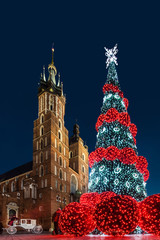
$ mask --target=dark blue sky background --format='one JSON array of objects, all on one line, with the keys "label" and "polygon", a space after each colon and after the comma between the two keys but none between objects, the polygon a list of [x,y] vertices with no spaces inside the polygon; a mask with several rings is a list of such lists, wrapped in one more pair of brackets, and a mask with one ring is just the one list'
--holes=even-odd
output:
[{"label": "dark blue sky background", "polygon": [[130,104],[128,110],[132,122],[136,124],[138,129],[137,144],[139,155],[145,156],[149,163],[150,177],[147,185],[148,195],[160,192],[160,158],[159,154],[160,144],[160,88],[159,65],[160,46],[159,23],[159,10],[158,1],[122,1],[68,1],[30,1],[2,1],[0,18],[1,26],[0,51],[1,62],[0,67],[1,88],[0,101],[1,116],[0,121],[1,142],[0,147],[0,160],[1,164],[0,173],[32,160],[32,144],[33,122],[37,117],[37,94],[38,84],[43,65],[48,65],[51,60],[51,44],[55,42],[55,65],[61,73],[61,79],[64,84],[64,92],[67,98],[65,124],[71,136],[73,125],[77,119],[80,126],[80,134],[89,147],[90,152],[94,150],[96,139],[95,123],[99,115],[103,97],[102,90],[106,77],[104,46],[111,48],[118,42],[118,65],[117,70],[121,87]]}]

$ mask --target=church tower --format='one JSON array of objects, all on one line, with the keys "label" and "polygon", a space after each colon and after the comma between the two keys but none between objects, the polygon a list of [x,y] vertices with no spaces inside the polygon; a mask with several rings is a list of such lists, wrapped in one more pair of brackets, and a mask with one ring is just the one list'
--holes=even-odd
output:
[{"label": "church tower", "polygon": [[66,100],[63,94],[63,85],[60,81],[60,73],[58,76],[58,83],[56,79],[57,70],[54,64],[54,50],[52,47],[52,60],[48,67],[49,76],[47,81],[45,74],[45,69],[43,66],[43,74],[41,74],[40,84],[38,90],[38,119],[34,121],[33,148],[33,174],[38,184],[38,189],[37,198],[45,213],[50,213],[46,218],[51,220],[52,215],[59,207],[64,208],[66,204],[68,204],[70,200],[70,190],[69,163],[69,147],[68,130],[64,127],[65,104]]}]

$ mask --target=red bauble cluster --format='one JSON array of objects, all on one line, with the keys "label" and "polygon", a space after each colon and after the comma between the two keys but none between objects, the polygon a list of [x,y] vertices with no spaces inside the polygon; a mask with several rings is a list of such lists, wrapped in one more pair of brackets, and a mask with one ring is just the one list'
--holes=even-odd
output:
[{"label": "red bauble cluster", "polygon": [[134,150],[131,148],[125,147],[127,148],[123,148],[120,152],[119,160],[123,163],[126,164],[134,164],[136,162],[137,158],[137,156]]},{"label": "red bauble cluster", "polygon": [[127,234],[128,234],[133,231],[136,227],[138,223],[138,219],[139,215],[138,206],[136,200],[128,196],[122,195],[117,195],[117,196],[109,198],[105,198],[104,200],[97,204],[95,212],[95,217],[97,224],[97,229],[105,234],[109,235],[120,236]]},{"label": "red bauble cluster", "polygon": [[138,156],[140,157],[137,157],[136,167],[138,171],[142,173],[143,175],[148,166],[148,163],[146,158],[142,156]]},{"label": "red bauble cluster", "polygon": [[106,160],[111,160],[112,161],[119,157],[120,152],[118,148],[114,146],[111,146],[106,149],[105,150],[105,156]]},{"label": "red bauble cluster", "polygon": [[130,117],[128,113],[124,112],[123,112],[119,114],[119,121],[122,125],[127,126],[129,126],[130,122]]},{"label": "red bauble cluster", "polygon": [[59,226],[62,233],[71,235],[76,236],[82,236],[86,235],[94,230],[96,226],[96,223],[94,219],[93,218],[93,214],[92,209],[87,206],[80,203],[75,202],[71,202],[73,203],[68,204],[62,211],[59,222]]},{"label": "red bauble cluster", "polygon": [[160,235],[160,194],[155,194],[151,196],[149,196],[141,202],[140,201],[139,207],[140,217],[139,226],[145,231],[151,234]]},{"label": "red bauble cluster", "polygon": [[104,120],[109,123],[114,121],[118,120],[119,116],[119,112],[114,108],[110,108],[112,109],[109,109],[105,115]]},{"label": "red bauble cluster", "polygon": [[101,199],[100,200],[100,195],[96,192],[93,192],[89,193],[85,193],[81,195],[80,199],[80,203],[86,205],[90,207],[95,208],[97,203],[99,203]]},{"label": "red bauble cluster", "polygon": [[144,176],[144,181],[147,181],[149,177],[149,172],[147,168],[144,172],[143,178]]},{"label": "red bauble cluster", "polygon": [[[125,112],[120,113],[114,108],[112,108],[108,110],[106,114],[102,114],[99,116],[95,127],[96,127],[97,132],[98,130],[98,129],[103,123],[104,122],[110,123],[115,121],[118,120],[122,125],[130,127],[130,126],[132,127],[131,123],[130,122],[130,118],[129,114]],[[134,129],[135,131],[135,128]]]},{"label": "red bauble cluster", "polygon": [[129,102],[127,98],[124,98],[123,101],[127,110],[128,107],[129,105]]},{"label": "red bauble cluster", "polygon": [[132,123],[129,125],[129,129],[133,136],[134,138],[137,134],[137,128],[135,124]]},{"label": "red bauble cluster", "polygon": [[126,147],[121,150],[114,146],[111,146],[106,149],[101,147],[102,148],[98,148],[93,152],[89,155],[89,163],[90,167],[92,167],[94,163],[94,162],[98,162],[102,160],[104,158],[109,161],[112,161],[118,159],[125,164],[134,164],[136,162],[137,158],[137,157],[134,150],[131,148]]},{"label": "red bauble cluster", "polygon": [[111,191],[106,191],[108,192],[103,192],[98,196],[100,196],[100,200],[103,201],[106,199],[110,199],[112,197],[117,196],[117,194]]},{"label": "red bauble cluster", "polygon": [[115,86],[111,84],[105,84],[103,87],[103,93],[105,94],[106,91],[109,92],[111,91],[115,93],[118,93],[121,98],[123,98],[123,92],[119,90],[118,86]]}]

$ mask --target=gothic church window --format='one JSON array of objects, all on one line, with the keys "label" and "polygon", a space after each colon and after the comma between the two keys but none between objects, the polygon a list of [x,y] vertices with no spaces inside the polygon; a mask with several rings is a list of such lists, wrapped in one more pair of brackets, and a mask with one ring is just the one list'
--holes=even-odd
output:
[{"label": "gothic church window", "polygon": [[69,153],[69,158],[72,158],[73,156],[73,152],[71,150]]},{"label": "gothic church window", "polygon": [[57,167],[55,165],[55,175],[57,175]]},{"label": "gothic church window", "polygon": [[59,175],[60,179],[62,179],[62,170],[60,168]]},{"label": "gothic church window", "polygon": [[60,131],[58,131],[58,137],[61,142],[62,140],[62,135]]},{"label": "gothic church window", "polygon": [[15,182],[13,180],[11,183],[11,192],[14,192],[15,190]]},{"label": "gothic church window", "polygon": [[71,178],[71,193],[75,193],[78,188],[78,183],[77,179],[75,175],[72,175]]},{"label": "gothic church window", "polygon": [[60,143],[59,145],[59,151],[61,154],[62,151],[62,147]]},{"label": "gothic church window", "polygon": [[82,157],[82,158],[85,162],[85,154],[83,152]]},{"label": "gothic church window", "polygon": [[41,125],[44,121],[44,115],[42,113],[40,119],[40,123]]},{"label": "gothic church window", "polygon": [[39,175],[40,177],[44,176],[44,168],[41,164],[39,171]]},{"label": "gothic church window", "polygon": [[54,98],[51,94],[49,97],[49,108],[51,111],[54,110]]},{"label": "gothic church window", "polygon": [[63,164],[62,159],[63,158],[59,157],[59,163],[61,167]]},{"label": "gothic church window", "polygon": [[41,126],[40,131],[40,136],[43,136],[44,134],[44,128],[45,127]]}]

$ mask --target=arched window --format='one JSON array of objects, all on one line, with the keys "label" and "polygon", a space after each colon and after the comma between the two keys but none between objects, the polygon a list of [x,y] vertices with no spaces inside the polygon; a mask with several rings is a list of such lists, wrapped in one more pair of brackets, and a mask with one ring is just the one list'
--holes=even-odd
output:
[{"label": "arched window", "polygon": [[72,158],[73,156],[73,152],[71,150],[69,153],[69,158]]},{"label": "arched window", "polygon": [[59,172],[59,176],[61,180],[63,176],[62,175],[62,170],[60,168]]},{"label": "arched window", "polygon": [[6,185],[4,184],[2,188],[2,192],[5,193],[6,191]]},{"label": "arched window", "polygon": [[59,151],[61,154],[62,151],[62,147],[60,143],[59,145]]},{"label": "arched window", "polygon": [[71,177],[71,193],[75,193],[78,188],[78,182],[76,176],[72,174]]},{"label": "arched window", "polygon": [[82,172],[84,173],[85,172],[85,168],[83,164],[82,166]]},{"label": "arched window", "polygon": [[37,140],[36,150],[38,150],[39,146],[39,142]]},{"label": "arched window", "polygon": [[39,171],[39,175],[40,177],[44,176],[44,168],[41,164]]},{"label": "arched window", "polygon": [[59,122],[59,128],[62,129],[62,123],[60,119]]},{"label": "arched window", "polygon": [[61,142],[62,140],[62,135],[59,129],[58,133],[58,137]]},{"label": "arched window", "polygon": [[11,192],[14,192],[15,190],[15,182],[13,180],[11,183]]},{"label": "arched window", "polygon": [[45,127],[41,126],[40,131],[40,136],[43,136],[44,134],[44,128]]},{"label": "arched window", "polygon": [[66,160],[64,160],[64,168],[66,168]]},{"label": "arched window", "polygon": [[42,150],[44,146],[43,142],[43,139],[41,139],[41,148]]},{"label": "arched window", "polygon": [[41,151],[40,156],[40,162],[43,163],[43,153]]},{"label": "arched window", "polygon": [[46,161],[48,158],[48,151],[46,151]]},{"label": "arched window", "polygon": [[36,165],[38,162],[38,153],[36,156]]},{"label": "arched window", "polygon": [[63,166],[63,162],[61,157],[59,157],[59,162],[60,166]]},{"label": "arched window", "polygon": [[62,193],[62,184],[60,184],[60,190]]},{"label": "arched window", "polygon": [[40,120],[40,124],[42,124],[44,121],[44,114],[41,114]]},{"label": "arched window", "polygon": [[49,108],[51,111],[54,110],[54,98],[51,94],[49,97]]},{"label": "arched window", "polygon": [[23,190],[24,186],[24,179],[21,179],[21,190]]},{"label": "arched window", "polygon": [[82,158],[85,162],[85,154],[83,152],[82,157]]},{"label": "arched window", "polygon": [[57,167],[55,165],[54,169],[55,171],[55,175],[57,175]]}]

